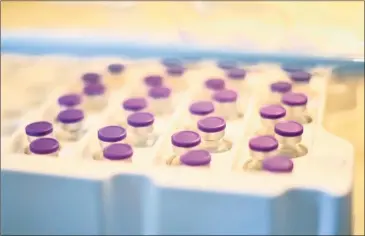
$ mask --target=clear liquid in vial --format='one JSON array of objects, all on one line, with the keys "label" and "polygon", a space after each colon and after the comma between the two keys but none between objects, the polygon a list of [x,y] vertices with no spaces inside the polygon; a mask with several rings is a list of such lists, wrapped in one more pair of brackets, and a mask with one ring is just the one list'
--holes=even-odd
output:
[{"label": "clear liquid in vial", "polygon": [[154,131],[154,125],[153,125],[155,121],[153,114],[146,112],[137,112],[128,116],[127,121],[127,122],[129,126],[129,134],[130,134],[127,138],[130,143],[135,147],[143,148],[146,147],[150,147],[154,145],[157,140],[158,136]]},{"label": "clear liquid in vial", "polygon": [[279,147],[279,152],[280,154],[292,157],[301,157],[307,154],[308,153],[308,149],[302,144],[301,143],[302,135],[304,131],[303,127],[300,123],[293,121],[284,121],[277,123],[275,126],[275,135],[280,144]]},{"label": "clear liquid in vial", "polygon": [[224,119],[220,117],[207,117],[200,120],[199,120],[197,125],[202,137],[202,148],[212,153],[220,153],[229,151],[232,147],[232,142],[225,139],[225,133],[226,123]]}]

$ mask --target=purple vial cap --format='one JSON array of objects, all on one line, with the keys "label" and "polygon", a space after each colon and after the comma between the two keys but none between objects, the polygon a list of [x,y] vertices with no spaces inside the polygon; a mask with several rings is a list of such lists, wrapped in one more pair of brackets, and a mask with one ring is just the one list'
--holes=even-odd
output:
[{"label": "purple vial cap", "polygon": [[213,90],[221,90],[225,89],[225,81],[223,79],[217,78],[213,78],[206,80],[205,83],[206,88]]},{"label": "purple vial cap", "polygon": [[58,104],[65,107],[71,107],[79,105],[81,102],[81,96],[78,94],[65,94],[67,95],[60,96],[58,99]]},{"label": "purple vial cap", "polygon": [[238,94],[234,91],[232,90],[228,90],[224,89],[226,90],[221,90],[214,93],[213,98],[216,102],[223,103],[228,103],[237,101]]},{"label": "purple vial cap", "polygon": [[127,118],[127,123],[131,126],[137,128],[142,127],[146,127],[152,125],[154,122],[154,118],[153,114],[146,112],[135,112],[137,113],[130,114]]},{"label": "purple vial cap", "polygon": [[123,103],[123,107],[125,110],[130,111],[137,112],[142,110],[146,108],[147,106],[147,102],[145,98],[129,98],[131,99],[126,99]]},{"label": "purple vial cap", "polygon": [[233,80],[240,80],[244,79],[246,75],[246,71],[243,69],[237,68],[233,68],[228,70],[227,69],[226,76],[229,78]]},{"label": "purple vial cap", "polygon": [[182,61],[176,58],[165,58],[161,60],[161,63],[166,67],[172,67],[183,66],[183,65]]},{"label": "purple vial cap", "polygon": [[127,144],[115,143],[104,148],[103,153],[104,158],[108,159],[109,160],[122,160],[127,159],[133,156],[133,150],[131,146]]},{"label": "purple vial cap", "polygon": [[285,156],[277,155],[279,156],[268,157],[263,160],[262,164],[262,168],[267,171],[271,172],[280,173],[287,173],[292,172],[293,168],[293,162],[289,157]]},{"label": "purple vial cap", "polygon": [[98,130],[98,138],[100,141],[107,142],[118,142],[125,139],[127,135],[126,130],[123,128],[119,126],[107,126]]},{"label": "purple vial cap", "polygon": [[198,121],[197,125],[199,130],[203,132],[210,133],[214,133],[224,131],[226,127],[226,123],[224,119],[220,117],[207,117]]},{"label": "purple vial cap", "polygon": [[182,76],[184,74],[185,70],[185,68],[181,66],[171,66],[173,67],[168,67],[166,71],[168,75],[173,76]]},{"label": "purple vial cap", "polygon": [[163,82],[163,80],[162,76],[156,75],[149,75],[144,78],[144,82],[147,86],[152,87],[157,87],[162,86]]},{"label": "purple vial cap", "polygon": [[118,74],[124,71],[125,67],[123,64],[117,63],[113,63],[115,64],[110,64],[108,67],[108,71],[112,74]]},{"label": "purple vial cap", "polygon": [[29,124],[25,127],[25,131],[28,136],[39,137],[48,135],[52,133],[53,131],[53,127],[52,123],[45,121],[37,121],[39,122],[34,122]]},{"label": "purple vial cap", "polygon": [[199,134],[193,131],[181,131],[172,135],[171,140],[172,144],[177,147],[186,148],[191,148],[197,146],[201,143],[201,138]]},{"label": "purple vial cap", "polygon": [[292,81],[293,80],[295,82],[303,83],[307,83],[309,82],[311,78],[311,74],[305,71],[299,70],[295,70],[297,71],[290,72],[289,75]]},{"label": "purple vial cap", "polygon": [[227,70],[231,69],[236,68],[238,64],[237,61],[231,60],[220,60],[222,61],[218,61],[217,66],[222,69]]},{"label": "purple vial cap", "polygon": [[276,150],[278,147],[278,142],[273,136],[265,135],[263,136],[258,136],[250,139],[249,142],[249,147],[252,151],[263,152],[270,152]]},{"label": "purple vial cap", "polygon": [[150,88],[148,92],[149,97],[156,99],[167,98],[169,97],[171,93],[171,89],[170,89],[166,87],[152,87],[154,88]]},{"label": "purple vial cap", "polygon": [[282,97],[282,103],[288,106],[303,106],[307,104],[308,100],[307,96],[305,94],[301,93],[287,92],[289,93],[285,93]]},{"label": "purple vial cap", "polygon": [[265,119],[279,119],[285,117],[286,113],[286,111],[284,107],[280,105],[268,105],[263,107],[262,107],[259,112],[261,117]]},{"label": "purple vial cap", "polygon": [[87,73],[86,73],[82,75],[82,81],[83,79],[84,83],[91,84],[96,83],[100,83],[101,81],[101,75],[97,73],[91,72]]},{"label": "purple vial cap", "polygon": [[35,154],[44,155],[51,154],[59,150],[60,146],[58,141],[56,139],[50,138],[40,138],[31,142],[29,146],[30,151]]},{"label": "purple vial cap", "polygon": [[303,127],[300,123],[293,121],[284,121],[276,124],[274,129],[276,134],[277,134],[284,137],[294,137],[301,136],[303,133]]},{"label": "purple vial cap", "polygon": [[197,101],[199,102],[192,103],[189,108],[190,113],[196,115],[198,115],[202,116],[210,114],[213,112],[214,112],[214,106],[212,102],[208,101]]},{"label": "purple vial cap", "polygon": [[83,120],[84,118],[84,113],[82,110],[78,109],[68,109],[58,113],[57,120],[60,122],[66,124],[70,124],[79,122]]},{"label": "purple vial cap", "polygon": [[211,160],[211,156],[209,152],[205,150],[191,150],[184,154],[180,157],[180,162],[185,165],[190,166],[201,166],[210,164]]},{"label": "purple vial cap", "polygon": [[282,93],[286,93],[291,91],[292,89],[292,84],[288,82],[284,81],[277,81],[279,82],[275,82],[270,85],[270,88],[272,92]]},{"label": "purple vial cap", "polygon": [[105,86],[103,84],[99,83],[92,83],[84,86],[83,93],[88,96],[100,95],[104,94],[105,90]]}]

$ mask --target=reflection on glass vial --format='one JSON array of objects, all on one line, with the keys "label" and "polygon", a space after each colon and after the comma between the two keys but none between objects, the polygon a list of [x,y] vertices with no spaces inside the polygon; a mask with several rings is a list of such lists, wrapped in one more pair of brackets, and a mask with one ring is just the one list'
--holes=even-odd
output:
[{"label": "reflection on glass vial", "polygon": [[127,118],[127,122],[129,126],[130,134],[130,138],[129,138],[133,146],[138,147],[146,147],[153,146],[157,139],[157,136],[154,131],[154,127],[153,125],[155,120],[153,114],[146,112],[136,112],[132,114],[130,114]]},{"label": "reflection on glass vial", "polygon": [[302,124],[307,124],[312,122],[312,118],[310,117],[308,113],[307,108],[308,99],[306,95],[302,93],[296,93],[291,92],[284,94],[282,97],[282,103],[284,106],[287,112],[287,120],[293,120],[298,122]]},{"label": "reflection on glass vial", "polygon": [[217,92],[213,94],[213,99],[215,103],[215,110],[217,114],[227,120],[237,119],[240,115],[237,103],[238,95],[235,91],[231,90],[222,90]]}]

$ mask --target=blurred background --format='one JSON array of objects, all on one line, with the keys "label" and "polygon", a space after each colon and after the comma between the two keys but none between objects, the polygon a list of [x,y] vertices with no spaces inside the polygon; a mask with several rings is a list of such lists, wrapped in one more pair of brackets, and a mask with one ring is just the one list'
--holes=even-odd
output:
[{"label": "blurred background", "polygon": [[[208,46],[271,52],[284,51],[322,55],[331,55],[355,58],[364,58],[364,1],[331,1],[284,2],[276,1],[268,2],[262,1],[226,2],[192,1],[187,2],[159,1],[140,2],[136,1],[95,2],[59,1],[1,1],[1,29],[2,33],[7,31],[37,29],[56,30],[69,35],[85,35],[85,32],[102,32],[101,35],[111,34],[134,40],[148,40],[154,43],[172,43],[176,42],[200,46]],[[352,142],[356,151],[354,206],[355,221],[354,234],[364,236],[364,86],[363,77],[347,82],[336,81],[336,85],[349,91],[330,95],[328,110],[325,120],[325,127],[330,131]],[[350,95],[355,102],[340,114],[336,110]]]}]

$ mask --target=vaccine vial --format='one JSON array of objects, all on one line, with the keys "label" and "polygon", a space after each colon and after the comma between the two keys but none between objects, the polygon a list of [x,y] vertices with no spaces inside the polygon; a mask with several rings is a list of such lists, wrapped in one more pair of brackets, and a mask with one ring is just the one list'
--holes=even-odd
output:
[{"label": "vaccine vial", "polygon": [[163,77],[159,75],[149,75],[145,77],[144,78],[144,83],[148,88],[151,87],[161,87],[163,84]]},{"label": "vaccine vial", "polygon": [[78,108],[82,101],[81,95],[74,93],[69,93],[71,94],[66,94],[58,98],[58,104],[60,109],[58,110],[63,110],[73,108]]},{"label": "vaccine vial", "polygon": [[262,165],[262,169],[265,171],[275,173],[291,173],[293,170],[294,166],[293,162],[290,157],[285,156],[281,155],[275,155],[277,156],[268,157],[263,160]]},{"label": "vaccine vial", "polygon": [[150,106],[155,115],[161,115],[170,113],[172,109],[171,104],[172,103],[170,95],[171,95],[171,89],[170,89],[166,87],[153,87],[148,91],[149,101]]},{"label": "vaccine vial", "polygon": [[238,62],[234,60],[221,60],[217,62],[217,67],[223,70],[228,70],[233,69],[238,67]]},{"label": "vaccine vial", "polygon": [[129,126],[130,130],[130,134],[131,134],[129,139],[134,147],[146,147],[153,146],[157,139],[156,135],[154,133],[154,127],[153,125],[155,120],[153,114],[146,112],[135,112],[127,117],[127,122]]},{"label": "vaccine vial", "polygon": [[147,108],[147,104],[148,104],[146,99],[142,97],[133,97],[135,98],[130,98],[123,101],[122,108],[123,106],[124,111],[127,115],[127,116],[131,114],[136,112],[140,112]]},{"label": "vaccine vial", "polygon": [[205,150],[191,150],[180,156],[180,164],[185,166],[196,167],[209,167],[211,160],[211,156],[209,152]]},{"label": "vaccine vial", "polygon": [[229,151],[232,147],[232,143],[224,138],[225,137],[225,133],[226,123],[224,119],[220,117],[207,117],[198,121],[197,126],[200,132],[200,135],[202,139],[202,145],[204,149],[209,151],[213,153],[219,153]]},{"label": "vaccine vial", "polygon": [[204,98],[211,99],[214,93],[218,91],[222,90],[226,88],[225,82],[223,79],[217,78],[210,78],[205,81],[204,85],[206,89],[205,92],[202,97]]},{"label": "vaccine vial", "polygon": [[301,143],[303,131],[303,127],[300,123],[293,121],[284,121],[277,123],[275,126],[275,136],[279,143],[280,144],[279,151],[280,154],[285,155],[292,157],[300,157],[306,155],[308,151],[306,147],[303,145]]},{"label": "vaccine vial", "polygon": [[213,113],[214,111],[214,106],[212,102],[208,101],[199,101],[192,103],[189,108],[190,118],[188,122],[190,124],[186,125],[190,128],[196,128],[197,122],[201,119]]},{"label": "vaccine vial", "polygon": [[121,143],[115,143],[108,146],[103,149],[103,156],[105,160],[116,161],[122,161],[131,162],[132,160],[131,161],[133,154],[133,149],[130,145]]},{"label": "vaccine vial", "polygon": [[170,165],[179,165],[180,163],[180,157],[187,152],[198,148],[198,147],[201,143],[201,138],[199,134],[197,132],[191,131],[185,130],[187,131],[180,131],[176,133],[174,133],[171,137],[171,141],[173,149],[173,154],[169,159],[168,157],[167,164]]},{"label": "vaccine vial", "polygon": [[60,150],[60,145],[58,141],[56,139],[52,138],[38,138],[40,139],[33,140],[29,145],[29,149],[31,154],[40,155],[58,156],[58,154]]},{"label": "vaccine vial", "polygon": [[286,110],[287,114],[287,120],[293,120],[298,122],[302,124],[307,124],[312,122],[312,119],[308,113],[307,108],[308,99],[306,95],[302,93],[296,93],[291,92],[284,94],[282,98],[282,103],[284,106]]},{"label": "vaccine vial", "polygon": [[[35,140],[40,138],[53,137],[53,127],[52,123],[45,121],[37,121],[39,122],[35,122],[28,124],[25,128],[25,132],[27,136],[27,138],[28,144]],[[26,147],[24,151],[25,155],[29,153],[28,145],[26,145]]]},{"label": "vaccine vial", "polygon": [[244,165],[244,169],[247,170],[261,170],[262,166],[262,161],[267,157],[275,155],[277,151],[279,145],[277,140],[276,140],[274,136],[264,135],[262,136],[258,136],[254,137],[249,140],[250,158]]},{"label": "vaccine vial", "polygon": [[85,109],[88,110],[94,111],[95,110],[99,110],[104,109],[107,103],[107,99],[105,93],[106,88],[103,84],[99,83],[95,83],[93,84],[88,84],[84,86],[83,92],[85,96]]},{"label": "vaccine vial", "polygon": [[289,72],[289,76],[293,83],[293,91],[296,92],[300,93],[311,94],[312,92],[310,87],[310,83],[312,76],[310,73],[302,70],[294,70],[296,71]]},{"label": "vaccine vial", "polygon": [[186,88],[187,84],[185,78],[184,79],[185,68],[181,66],[172,66],[174,67],[169,67],[166,69],[166,73],[168,78],[166,81],[167,86],[173,89],[173,90],[180,91]]},{"label": "vaccine vial", "polygon": [[84,120],[84,113],[82,110],[78,109],[69,109],[59,112],[59,113],[57,117],[58,123],[60,127],[59,132],[55,135],[61,140],[72,141],[76,141],[78,140],[84,135],[85,131],[83,126]]},{"label": "vaccine vial", "polygon": [[183,67],[184,65],[182,61],[177,58],[164,58],[161,60],[161,64],[165,67],[167,68],[174,67]]},{"label": "vaccine vial", "polygon": [[261,119],[261,127],[258,133],[260,135],[273,135],[275,134],[274,129],[275,125],[280,121],[283,120],[286,115],[286,111],[284,107],[280,105],[267,105],[260,108],[259,112]]},{"label": "vaccine vial", "polygon": [[125,129],[123,127],[119,126],[106,126],[98,130],[98,136],[99,142],[101,149],[103,149],[108,146],[115,143],[119,143],[123,141],[127,137],[127,133]]},{"label": "vaccine vial", "polygon": [[284,81],[278,81],[271,84],[270,85],[270,90],[269,95],[266,102],[267,102],[270,104],[281,104],[281,102],[283,94],[290,92],[291,92],[292,88],[292,84],[290,82]]},{"label": "vaccine vial", "polygon": [[222,117],[226,120],[232,120],[238,118],[240,115],[237,104],[238,95],[235,91],[226,89],[224,90],[218,91],[213,95],[213,99],[215,103],[214,105],[216,113],[217,114]]},{"label": "vaccine vial", "polygon": [[125,67],[123,64],[119,63],[115,63],[113,64],[109,64],[107,68],[108,74],[108,78],[105,82],[107,83],[108,87],[108,88],[115,89],[120,89],[124,82],[125,82],[123,76],[125,71]]},{"label": "vaccine vial", "polygon": [[102,82],[102,76],[100,74],[92,72],[90,72],[83,74],[82,77],[81,77],[84,84],[84,85],[93,84],[98,84]]},{"label": "vaccine vial", "polygon": [[245,86],[246,71],[244,69],[238,68],[232,68],[228,70],[227,69],[225,73],[227,78],[228,78],[228,88],[237,90],[241,92],[243,91],[248,92],[247,88]]}]

